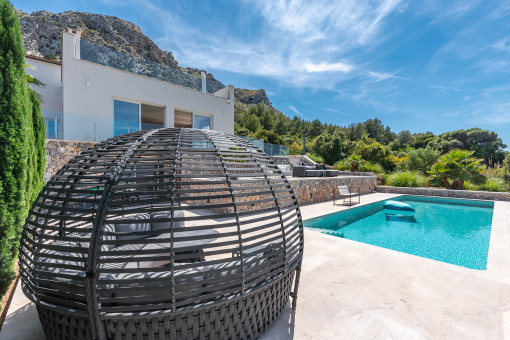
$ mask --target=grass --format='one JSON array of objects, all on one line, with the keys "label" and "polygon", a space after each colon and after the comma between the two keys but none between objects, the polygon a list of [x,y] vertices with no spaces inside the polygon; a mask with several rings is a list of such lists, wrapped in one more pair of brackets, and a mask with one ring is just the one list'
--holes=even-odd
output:
[{"label": "grass", "polygon": [[392,173],[383,177],[384,179],[385,185],[389,186],[404,187],[423,187],[427,185],[427,178],[418,172],[414,171],[398,171],[393,173]]}]

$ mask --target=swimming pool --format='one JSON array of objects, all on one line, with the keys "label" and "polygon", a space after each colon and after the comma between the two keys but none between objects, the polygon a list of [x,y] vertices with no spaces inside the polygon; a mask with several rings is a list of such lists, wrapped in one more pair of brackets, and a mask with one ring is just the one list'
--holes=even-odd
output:
[{"label": "swimming pool", "polygon": [[383,205],[385,201],[378,202],[315,218],[304,221],[304,226],[332,235],[410,254],[478,270],[486,269],[492,221],[494,202],[478,201],[419,196],[401,196],[394,199],[411,205],[416,210],[413,216],[387,216],[384,212]]}]

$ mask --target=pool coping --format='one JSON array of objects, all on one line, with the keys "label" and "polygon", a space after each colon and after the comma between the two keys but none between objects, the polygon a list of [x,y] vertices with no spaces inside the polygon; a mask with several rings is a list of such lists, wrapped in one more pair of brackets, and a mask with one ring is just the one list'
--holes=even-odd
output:
[{"label": "pool coping", "polygon": [[[495,205],[496,201],[488,200],[445,197],[418,195],[406,194],[401,194],[391,198],[397,200],[403,197],[428,197],[439,200],[443,199],[455,201],[477,201],[489,203],[492,203],[491,230],[489,237],[489,246],[487,249],[486,269],[479,269],[471,268],[435,259],[405,252],[372,244],[361,241],[344,238],[323,232],[324,229],[313,227],[308,227],[304,224],[308,221],[319,218],[325,218],[341,214],[367,206],[376,206],[384,201],[388,201],[388,198],[354,206],[349,206],[348,209],[333,212],[305,219],[303,219],[304,228],[308,230],[330,236],[361,243],[380,248],[394,251],[435,261],[461,267],[478,271],[482,271],[487,270],[489,261],[489,253],[493,230],[493,225],[495,210]],[[469,206],[467,203],[465,206]],[[346,225],[341,228],[348,226]]]},{"label": "pool coping", "polygon": [[[345,240],[350,242],[354,242],[381,249],[384,251],[394,252],[440,263],[449,266],[451,270],[466,271],[470,271],[472,274],[500,282],[510,284],[510,225],[505,226],[505,221],[510,221],[510,202],[485,199],[474,199],[462,197],[450,197],[422,195],[406,193],[401,194],[387,193],[383,193],[392,196],[368,202],[363,202],[359,204],[351,206],[346,206],[343,209],[322,215],[318,214],[314,216],[302,219],[304,221],[322,216],[329,216],[358,207],[378,203],[393,198],[405,196],[419,196],[473,201],[494,202],[492,221],[486,269],[473,269],[441,261],[399,251],[345,238],[340,238],[336,236],[326,234],[314,228],[304,227],[306,230],[323,235],[325,237]],[[506,211],[504,208],[505,204],[507,207]]]},{"label": "pool coping", "polygon": [[438,188],[408,187],[398,187],[378,185],[376,187],[376,191],[382,193],[386,193],[414,195],[434,197],[456,198],[461,199],[485,200],[496,201],[510,201],[510,192],[500,192],[480,191],[458,190]]},{"label": "pool coping", "polygon": [[[261,340],[291,339],[386,338],[418,339],[445,338],[501,339],[510,337],[510,262],[507,258],[510,253],[510,202],[494,202],[487,270],[476,270],[351,240],[324,234],[311,228],[305,228],[305,252],[297,307],[296,311],[286,308],[282,316],[261,336]],[[299,206],[304,220],[350,208],[326,202]],[[363,195],[360,203],[352,207],[391,199],[403,194],[379,193]]]}]

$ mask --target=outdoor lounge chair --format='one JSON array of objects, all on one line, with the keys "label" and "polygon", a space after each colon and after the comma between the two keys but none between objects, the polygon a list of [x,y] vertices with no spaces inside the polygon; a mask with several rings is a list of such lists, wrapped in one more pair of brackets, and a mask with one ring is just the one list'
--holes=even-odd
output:
[{"label": "outdoor lounge chair", "polygon": [[[336,187],[339,195],[338,198],[343,199],[343,204],[345,205],[348,198],[349,204],[350,207],[352,204],[352,197],[358,196],[358,205],[360,202],[360,189],[359,187],[358,193],[351,192],[348,186],[349,185],[340,185]],[[335,189],[333,186],[333,194],[334,206],[336,203],[335,193]]]},{"label": "outdoor lounge chair", "polygon": [[49,180],[34,203],[22,233],[19,255],[20,277],[23,292],[36,306],[43,329],[48,339],[112,340],[121,339],[255,339],[275,320],[292,299],[291,307],[295,309],[303,251],[303,224],[297,200],[288,181],[270,157],[242,138],[208,130],[163,128],[149,131],[137,131],[96,144],[75,157]]}]

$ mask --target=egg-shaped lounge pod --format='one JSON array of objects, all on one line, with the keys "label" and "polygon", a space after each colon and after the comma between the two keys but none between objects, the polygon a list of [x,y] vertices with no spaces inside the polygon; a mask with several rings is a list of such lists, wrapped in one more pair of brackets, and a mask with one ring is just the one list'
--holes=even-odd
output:
[{"label": "egg-shaped lounge pod", "polygon": [[23,291],[36,305],[47,339],[129,339],[256,338],[280,313],[292,295],[295,303],[303,250],[303,233],[302,220],[296,199],[289,183],[271,158],[252,144],[239,137],[207,130],[166,128],[122,135],[97,144],[77,156],[58,171],[42,190],[31,210],[22,234],[19,259]]}]

